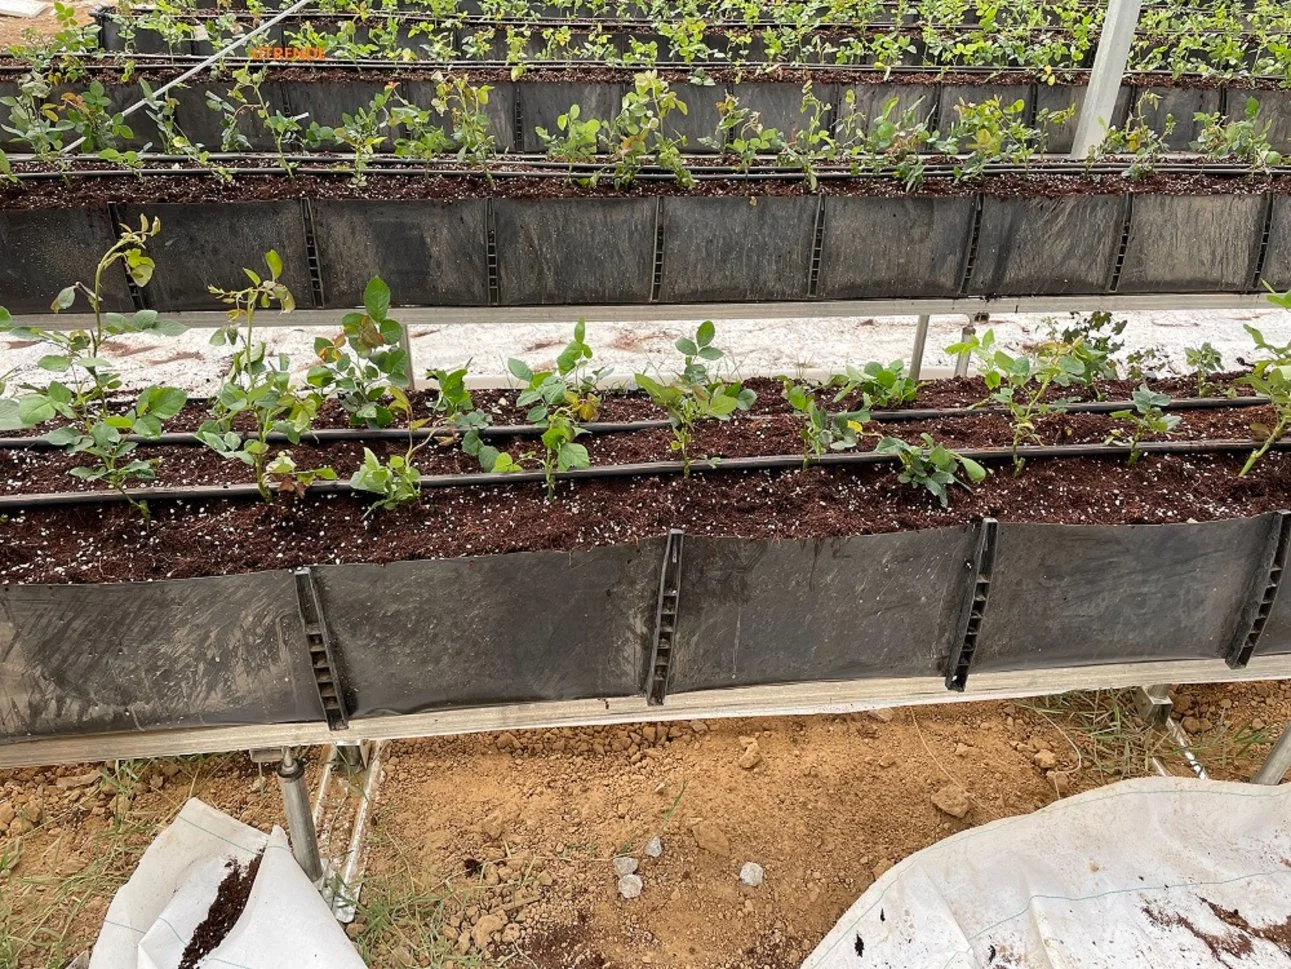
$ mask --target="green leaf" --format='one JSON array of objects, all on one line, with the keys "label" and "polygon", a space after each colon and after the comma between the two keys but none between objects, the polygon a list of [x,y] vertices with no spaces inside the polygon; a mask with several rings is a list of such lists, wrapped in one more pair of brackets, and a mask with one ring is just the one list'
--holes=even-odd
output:
[{"label": "green leaf", "polygon": [[373,277],[367,284],[364,291],[363,302],[368,315],[375,321],[381,322],[386,319],[390,304],[391,294],[388,287],[380,277]]},{"label": "green leaf", "polygon": [[62,427],[54,430],[45,435],[43,439],[54,446],[62,447],[76,442],[81,436],[80,432],[76,429],[72,427]]},{"label": "green leaf", "polygon": [[37,364],[39,368],[51,372],[65,372],[71,367],[71,360],[69,356],[58,354],[51,354],[43,356],[39,359]]},{"label": "green leaf", "polygon": [[181,389],[173,387],[151,387],[143,393],[148,396],[148,412],[161,421],[167,420],[177,415],[184,407],[187,401],[186,392]]},{"label": "green leaf", "polygon": [[56,412],[53,403],[44,395],[33,394],[20,398],[18,402],[18,418],[23,425],[28,427],[38,425],[53,418]]},{"label": "green leaf", "polygon": [[265,255],[265,262],[271,273],[271,278],[276,279],[281,276],[283,269],[283,262],[276,250],[269,250]]},{"label": "green leaf", "polygon": [[162,425],[160,420],[156,416],[150,415],[143,415],[135,420],[133,426],[134,431],[142,436],[156,439],[162,432]]},{"label": "green leaf", "polygon": [[0,431],[16,430],[25,426],[19,415],[19,402],[12,398],[0,398]]},{"label": "green leaf", "polygon": [[960,462],[971,483],[976,483],[980,482],[986,478],[987,472],[985,468],[977,462],[968,458],[960,457]]},{"label": "green leaf", "polygon": [[558,454],[558,469],[564,471],[574,468],[585,468],[589,466],[589,457],[585,446],[575,443],[566,443],[560,446]]},{"label": "green leaf", "polygon": [[680,338],[674,343],[677,350],[686,356],[694,356],[698,355],[699,349],[694,342],[687,338]]},{"label": "green leaf", "polygon": [[699,347],[706,347],[711,344],[715,336],[715,324],[711,321],[704,321],[699,326],[696,333],[696,341]]},{"label": "green leaf", "polygon": [[50,306],[54,313],[71,307],[75,300],[76,290],[75,286],[70,286],[61,290]]},{"label": "green leaf", "polygon": [[508,369],[510,373],[519,379],[527,383],[533,380],[533,371],[522,361],[514,358],[508,359]]}]

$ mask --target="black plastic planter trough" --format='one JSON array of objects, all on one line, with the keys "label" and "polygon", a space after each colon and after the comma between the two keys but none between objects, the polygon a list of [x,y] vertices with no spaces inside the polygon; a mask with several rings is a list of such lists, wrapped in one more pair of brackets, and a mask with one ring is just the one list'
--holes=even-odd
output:
[{"label": "black plastic planter trough", "polygon": [[643,696],[666,707],[669,696],[717,688],[899,677],[944,677],[948,689],[962,689],[973,674],[1154,661],[1222,659],[1239,668],[1254,655],[1291,654],[1291,594],[1277,595],[1291,530],[1291,514],[1281,513],[1204,524],[1084,526],[982,522],[974,526],[810,541],[764,541],[672,535],[632,545],[378,565],[347,565],[219,577],[108,585],[11,585],[0,589],[0,736],[7,742],[58,736],[218,725],[325,722],[336,729],[357,718],[519,702]]},{"label": "black plastic planter trough", "polygon": [[123,274],[107,280],[106,306],[125,312],[140,305],[165,311],[219,309],[207,288],[242,286],[240,267],[259,267],[266,250],[278,250],[286,265],[285,280],[301,308],[358,306],[367,280],[382,275],[403,305],[445,306],[623,304],[1169,293],[1236,293],[1291,288],[1291,196],[1264,194],[1168,195],[1147,192],[1004,198],[993,195],[876,197],[811,195],[765,196],[751,182],[748,195],[712,197],[407,200],[303,200],[135,205],[0,211],[0,250],[12,255],[0,264],[0,303],[14,313],[48,312],[51,289],[71,280],[92,278],[98,256],[113,244],[118,224],[159,216],[164,232],[151,251],[157,266],[154,282],[132,295]]}]

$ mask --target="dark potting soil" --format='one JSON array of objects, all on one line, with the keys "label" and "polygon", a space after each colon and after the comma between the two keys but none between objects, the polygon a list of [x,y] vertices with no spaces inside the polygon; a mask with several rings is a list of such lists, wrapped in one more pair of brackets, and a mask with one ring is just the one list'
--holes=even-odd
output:
[{"label": "dark potting soil", "polygon": [[231,930],[244,911],[258,871],[263,855],[259,853],[246,867],[231,859],[227,864],[228,874],[221,883],[205,918],[195,929],[182,955],[178,969],[195,969],[205,956],[219,946]]},{"label": "dark potting soil", "polygon": [[140,581],[273,570],[309,565],[457,557],[531,550],[567,550],[633,542],[683,528],[688,534],[763,539],[814,539],[968,524],[990,515],[1002,521],[1081,524],[1174,523],[1228,519],[1284,509],[1291,505],[1291,455],[1278,451],[1265,457],[1245,479],[1236,476],[1246,455],[1147,456],[1132,466],[1117,459],[1032,460],[1018,476],[1004,462],[971,491],[956,487],[945,510],[925,491],[900,483],[891,466],[752,472],[695,473],[690,477],[613,478],[561,483],[552,501],[540,484],[474,487],[425,492],[417,504],[365,517],[366,502],[352,495],[277,497],[272,502],[217,500],[153,502],[151,525],[125,504],[41,508],[0,517],[0,583],[67,583]]},{"label": "dark potting soil", "polygon": [[102,176],[73,174],[64,179],[27,180],[0,188],[0,209],[59,209],[111,204],[250,202],[307,198],[313,200],[363,199],[367,200],[509,198],[647,198],[676,196],[747,197],[753,205],[760,196],[964,197],[980,193],[995,197],[1058,197],[1081,194],[1240,195],[1265,193],[1291,194],[1291,177],[1246,175],[1225,177],[1195,173],[1156,173],[1134,181],[1118,175],[1086,176],[1048,173],[1039,164],[1028,173],[992,176],[957,182],[948,177],[928,178],[917,191],[907,193],[895,178],[851,177],[820,181],[814,193],[801,179],[733,178],[698,181],[688,190],[671,181],[639,181],[619,190],[606,178],[593,188],[567,183],[562,176],[495,176],[491,183],[475,173],[431,174],[414,170],[404,175],[370,174],[365,185],[355,185],[348,173],[298,174],[292,179],[268,170],[242,174],[226,185],[207,175],[152,173],[142,178],[124,173]]},{"label": "dark potting soil", "polygon": [[[802,420],[788,413],[743,414],[728,422],[706,421],[697,427],[691,454],[713,458],[802,454]],[[1005,415],[974,412],[968,415],[924,420],[868,424],[865,430],[917,442],[924,433],[951,449],[1010,448],[1014,439],[1011,424]],[[204,446],[142,446],[133,455],[145,460],[160,459],[153,485],[175,487],[255,482],[253,470],[240,462],[226,460]],[[101,490],[104,485],[84,482],[69,473],[84,461],[61,451],[0,449],[0,478],[9,494]],[[670,461],[677,457],[670,447],[672,436],[665,428],[582,437],[593,466]],[[1271,407],[1179,411],[1180,423],[1168,440],[1250,440],[1251,424],[1275,420]],[[365,445],[383,459],[405,451],[406,440],[275,445],[290,452],[299,469],[331,466],[343,481],[361,464]],[[1124,433],[1127,423],[1108,414],[1053,414],[1036,419],[1036,438],[1022,443],[1053,445],[1102,444],[1115,432]],[[478,473],[480,465],[452,441],[430,444],[418,452],[415,461],[423,476]],[[517,457],[542,450],[535,438],[491,439],[492,445]],[[857,450],[871,450],[877,438],[863,441]],[[1167,440],[1150,434],[1145,440]]]}]

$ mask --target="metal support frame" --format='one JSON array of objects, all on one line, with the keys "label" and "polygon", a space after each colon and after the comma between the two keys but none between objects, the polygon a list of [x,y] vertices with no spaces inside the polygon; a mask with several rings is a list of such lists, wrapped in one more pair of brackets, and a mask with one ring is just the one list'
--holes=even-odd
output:
[{"label": "metal support frame", "polygon": [[1102,29],[1088,88],[1080,113],[1070,155],[1074,159],[1083,159],[1104,140],[1106,130],[1111,124],[1123,77],[1126,71],[1129,53],[1140,16],[1141,0],[1109,0],[1107,12]]},{"label": "metal support frame", "polygon": [[[961,342],[965,342],[976,335],[978,326],[985,326],[989,324],[990,314],[986,312],[979,312],[972,315],[968,324],[963,327],[961,334]],[[954,376],[959,379],[967,376],[972,354],[966,350],[957,356],[954,369]]]},{"label": "metal support frame", "polygon": [[303,762],[297,758],[290,747],[284,747],[277,772],[287,825],[287,829],[294,858],[312,882],[318,883],[322,879],[323,869],[305,775]]},{"label": "metal support frame", "polygon": [[1258,773],[1252,778],[1252,783],[1271,786],[1279,784],[1291,768],[1291,723],[1284,728],[1281,736]]},{"label": "metal support frame", "polygon": [[930,314],[920,314],[918,317],[909,371],[911,379],[917,382],[921,378],[923,360],[925,352],[930,320]]},{"label": "metal support frame", "polygon": [[678,618],[682,557],[684,546],[684,530],[672,529],[668,535],[661,574],[656,614],[655,634],[646,681],[647,703],[652,706],[663,705],[666,696],[671,668],[671,660]]},{"label": "metal support frame", "polygon": [[1169,687],[1166,683],[1138,687],[1134,690],[1133,697],[1136,712],[1149,726],[1163,726],[1170,717],[1173,705],[1168,693]]}]

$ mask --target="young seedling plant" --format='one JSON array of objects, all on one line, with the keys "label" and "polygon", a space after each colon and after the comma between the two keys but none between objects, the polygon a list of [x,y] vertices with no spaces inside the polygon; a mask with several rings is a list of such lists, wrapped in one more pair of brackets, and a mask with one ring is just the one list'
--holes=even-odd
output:
[{"label": "young seedling plant", "polygon": [[[335,471],[329,467],[302,469],[270,456],[269,434],[282,433],[294,446],[299,444],[302,435],[310,429],[323,401],[315,390],[305,391],[292,385],[289,356],[282,353],[270,359],[265,342],[255,340],[254,324],[257,311],[278,304],[282,312],[291,312],[295,302],[286,286],[280,281],[283,265],[278,253],[272,250],[264,256],[269,275],[263,277],[251,269],[243,269],[251,285],[241,290],[225,290],[212,286],[209,290],[228,306],[229,323],[215,332],[211,341],[213,345],[233,345],[234,351],[229,371],[212,404],[212,415],[198,430],[196,438],[226,459],[238,460],[253,469],[258,490],[266,502],[272,498],[271,484],[282,484],[288,475],[294,481],[335,480]],[[245,436],[233,428],[239,417],[249,421],[253,431]],[[270,473],[270,465],[279,470]]]},{"label": "young seedling plant", "polygon": [[665,384],[641,372],[634,375],[636,385],[667,413],[673,436],[669,447],[682,458],[683,476],[689,476],[693,461],[692,448],[695,426],[700,420],[728,421],[737,410],[748,411],[756,400],[755,392],[742,386],[739,382],[727,382],[713,378],[707,366],[724,358],[724,352],[713,345],[715,326],[710,320],[699,325],[694,336],[680,338],[674,344],[684,359],[682,372],[670,383]]},{"label": "young seedling plant", "polygon": [[141,310],[131,316],[104,311],[103,282],[106,272],[120,262],[136,285],[145,287],[151,279],[155,263],[143,251],[148,241],[160,231],[160,222],[144,218],[137,229],[124,225],[119,239],[98,262],[92,284],[78,282],[61,290],[51,307],[56,313],[74,307],[78,296],[85,298],[95,319],[92,328],[63,331],[12,326],[8,312],[0,313],[0,332],[45,345],[51,351],[39,358],[38,367],[63,379],[52,379],[43,387],[26,385],[13,405],[0,409],[0,419],[13,426],[34,427],[60,416],[69,423],[46,434],[44,439],[73,455],[84,456],[89,462],[72,469],[70,473],[81,480],[107,483],[147,518],[147,506],[126,491],[132,482],[153,480],[158,460],[132,457],[140,442],[129,435],[147,440],[160,437],[164,423],[183,409],[188,396],[179,388],[155,386],[145,388],[132,403],[114,408],[111,403],[122,387],[122,378],[103,354],[105,342],[113,337],[135,333],[174,335],[185,331],[182,325],[160,319],[154,310]]},{"label": "young seedling plant", "polygon": [[866,409],[830,414],[816,402],[816,389],[785,379],[785,396],[792,409],[803,421],[801,433],[804,445],[803,462],[804,470],[810,465],[812,457],[819,457],[830,451],[841,451],[855,448],[862,433],[864,423],[870,420],[870,411]]},{"label": "young seedling plant", "polygon": [[1106,439],[1106,443],[1130,447],[1129,464],[1134,466],[1142,455],[1139,447],[1143,439],[1149,436],[1169,436],[1181,421],[1179,416],[1165,413],[1164,409],[1170,404],[1170,396],[1151,390],[1145,383],[1132,393],[1132,408],[1115,411],[1111,414],[1111,418],[1127,422],[1128,428],[1114,430]]},{"label": "young seedling plant", "polygon": [[976,462],[935,442],[929,433],[921,433],[921,444],[912,444],[902,439],[889,436],[883,437],[875,447],[875,453],[894,455],[901,464],[897,479],[902,483],[924,488],[937,498],[942,508],[949,506],[949,487],[959,486],[971,492],[971,488],[957,476],[961,470],[971,484],[979,483],[986,478],[986,469]]},{"label": "young seedling plant", "polygon": [[[1240,379],[1256,393],[1269,399],[1275,414],[1272,425],[1261,423],[1252,425],[1252,434],[1261,442],[1248,458],[1238,476],[1246,476],[1265,455],[1271,447],[1291,430],[1291,343],[1281,346],[1269,343],[1260,331],[1249,325],[1245,325],[1257,348],[1267,354],[1266,358],[1256,361],[1251,373]],[[1271,302],[1291,310],[1291,292],[1284,294],[1270,296]]]},{"label": "young seedling plant", "polygon": [[1020,445],[1028,441],[1041,442],[1036,430],[1038,419],[1047,415],[1065,412],[1072,399],[1047,400],[1046,396],[1052,387],[1065,387],[1084,378],[1085,364],[1073,351],[1074,345],[1054,343],[1044,345],[1038,358],[1034,360],[1024,355],[1012,356],[997,347],[993,330],[989,330],[981,337],[974,336],[946,348],[948,354],[972,353],[979,363],[983,379],[991,394],[981,403],[994,403],[1008,412],[1013,431],[1011,450],[1015,475],[1020,473],[1025,463],[1019,452]]},{"label": "young seedling plant", "polygon": [[848,364],[844,375],[834,378],[830,384],[840,387],[833,399],[837,403],[856,393],[861,393],[865,407],[892,408],[915,400],[919,383],[907,375],[904,362],[899,360],[885,366],[877,361],[869,362],[859,369]]},{"label": "young seedling plant", "polygon": [[368,282],[364,292],[364,311],[347,313],[342,319],[342,332],[331,339],[320,337],[315,339],[315,350],[320,362],[307,373],[307,384],[322,391],[335,393],[352,426],[383,428],[391,425],[395,416],[387,402],[392,387],[406,388],[408,384],[408,355],[402,345],[403,325],[389,317],[391,293],[387,285],[377,276]]},{"label": "young seedling plant", "polygon": [[365,447],[363,462],[350,478],[349,484],[352,490],[375,494],[377,498],[365,513],[365,517],[378,510],[391,510],[418,500],[421,492],[421,475],[414,462],[415,454],[429,443],[430,438],[414,439],[414,432],[428,424],[428,419],[413,419],[411,402],[399,387],[392,387],[390,391],[392,399],[390,408],[408,422],[408,444],[403,454],[393,455],[384,462],[369,448]]}]

